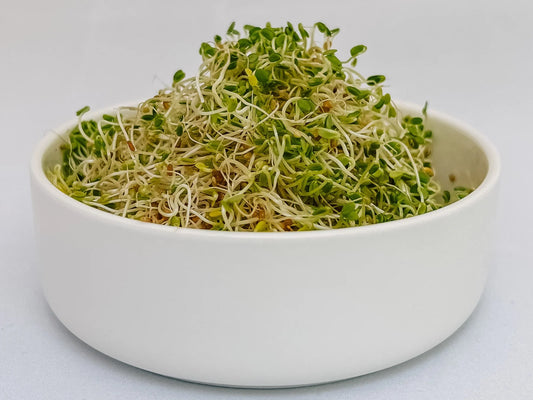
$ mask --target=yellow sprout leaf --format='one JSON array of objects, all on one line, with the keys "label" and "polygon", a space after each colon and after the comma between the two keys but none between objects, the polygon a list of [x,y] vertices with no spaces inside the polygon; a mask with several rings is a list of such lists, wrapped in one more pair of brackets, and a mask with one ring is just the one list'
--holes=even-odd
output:
[{"label": "yellow sprout leaf", "polygon": [[220,208],[216,208],[208,213],[209,217],[214,218],[218,217],[222,215],[221,209]]},{"label": "yellow sprout leaf", "polygon": [[269,230],[269,226],[267,222],[263,220],[258,222],[254,229],[255,232],[262,232],[267,231]]},{"label": "yellow sprout leaf", "polygon": [[249,82],[251,86],[256,86],[258,85],[258,81],[254,74],[253,73],[249,68],[246,68],[245,71],[248,77]]}]

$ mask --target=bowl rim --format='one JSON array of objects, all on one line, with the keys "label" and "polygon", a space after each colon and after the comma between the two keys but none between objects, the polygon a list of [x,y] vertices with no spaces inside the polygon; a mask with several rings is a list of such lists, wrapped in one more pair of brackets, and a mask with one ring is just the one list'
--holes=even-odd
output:
[{"label": "bowl rim", "polygon": [[[185,235],[197,236],[205,238],[257,240],[300,239],[335,237],[342,235],[378,234],[385,231],[400,229],[426,223],[453,215],[462,209],[468,208],[487,196],[497,185],[501,171],[501,163],[500,156],[495,146],[485,136],[468,124],[439,111],[428,109],[428,118],[439,119],[452,126],[466,136],[470,137],[483,153],[487,159],[488,169],[485,177],[478,187],[469,195],[439,209],[424,214],[397,220],[368,225],[335,229],[286,232],[217,231],[180,227],[175,227],[139,221],[108,213],[77,201],[59,190],[47,179],[43,166],[43,159],[46,152],[65,132],[77,123],[78,118],[74,118],[47,133],[35,146],[31,157],[30,172],[32,183],[37,185],[51,197],[56,199],[60,205],[74,212],[85,214],[108,225],[120,225],[131,229],[165,235],[169,233],[178,237]],[[85,114],[86,119],[96,118],[119,108],[135,106],[143,102],[125,102],[118,105],[98,109]],[[395,105],[403,112],[410,113],[419,113],[423,107],[411,102],[401,101],[394,101]]]}]

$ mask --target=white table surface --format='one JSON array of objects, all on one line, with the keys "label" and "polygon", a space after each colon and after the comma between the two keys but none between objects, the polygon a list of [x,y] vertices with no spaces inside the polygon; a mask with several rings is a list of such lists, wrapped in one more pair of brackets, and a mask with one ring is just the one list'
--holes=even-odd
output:
[{"label": "white table surface", "polygon": [[[192,2],[110,1],[1,1],[0,6],[0,110],[2,154],[0,161],[0,399],[224,399],[237,398],[299,399],[533,399],[533,213],[532,209],[533,91],[533,8],[529,1],[330,1],[196,1]],[[199,61],[198,44],[225,30],[231,21],[260,24],[268,20],[278,24],[287,20],[309,23],[319,20],[343,28],[336,44],[345,54],[352,45],[363,43],[370,49],[360,60],[358,68],[365,74],[385,73],[393,97],[421,103],[429,99],[430,106],[458,117],[483,131],[500,149],[503,162],[500,209],[494,212],[498,227],[486,291],[475,313],[455,335],[434,349],[417,358],[387,370],[346,381],[307,388],[279,390],[244,390],[210,387],[158,376],[116,361],[93,350],[71,335],[52,314],[42,295],[37,274],[39,261],[34,248],[27,162],[33,145],[48,131],[73,116],[76,110],[87,104],[95,108],[148,97],[169,82],[175,70],[182,68],[191,75]]]}]

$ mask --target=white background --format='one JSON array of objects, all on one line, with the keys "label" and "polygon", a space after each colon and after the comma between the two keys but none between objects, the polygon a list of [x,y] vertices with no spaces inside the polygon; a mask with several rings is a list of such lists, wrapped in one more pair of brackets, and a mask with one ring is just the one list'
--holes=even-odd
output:
[{"label": "white background", "polygon": [[[533,8],[529,1],[330,1],[163,1],[48,1],[20,2],[0,0],[0,399],[281,399],[533,399],[533,259],[530,246],[533,239],[532,183],[533,117]],[[73,116],[75,111],[85,105],[96,108],[148,97],[170,82],[173,73],[180,68],[192,75],[199,62],[198,44],[224,32],[232,20],[245,24],[324,21],[332,27],[342,28],[336,44],[345,55],[351,46],[362,43],[369,47],[357,66],[364,75],[385,74],[393,97],[424,103],[466,121],[491,138],[501,152],[503,164],[500,209],[493,212],[498,226],[486,292],[474,314],[456,334],[433,350],[398,367],[342,382],[307,388],[268,391],[215,388],[162,377],[119,363],[89,348],[68,332],[54,317],[41,295],[38,278],[38,259],[34,249],[27,165],[33,145],[48,131]]]}]

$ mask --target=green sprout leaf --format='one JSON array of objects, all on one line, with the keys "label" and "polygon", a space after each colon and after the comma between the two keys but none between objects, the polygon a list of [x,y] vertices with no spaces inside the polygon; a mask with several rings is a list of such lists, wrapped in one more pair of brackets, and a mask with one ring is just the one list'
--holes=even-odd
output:
[{"label": "green sprout leaf", "polygon": [[343,219],[350,221],[354,221],[359,218],[358,217],[356,210],[356,204],[352,202],[348,203],[343,206],[340,214]]},{"label": "green sprout leaf", "polygon": [[269,81],[270,77],[270,72],[264,69],[257,69],[254,74],[257,79],[260,83],[265,83]]},{"label": "green sprout leaf", "polygon": [[376,85],[381,83],[385,81],[385,76],[381,75],[374,75],[367,78],[367,83],[370,85]]},{"label": "green sprout leaf", "polygon": [[82,108],[77,111],[76,112],[76,116],[80,116],[86,113],[90,110],[90,107],[88,106],[86,106]]},{"label": "green sprout leaf", "polygon": [[305,38],[309,38],[309,34],[306,29],[305,29],[301,23],[298,24],[298,29],[302,38],[305,39]]},{"label": "green sprout leaf", "polygon": [[361,90],[353,86],[348,86],[347,89],[347,91],[358,99],[367,99],[371,92],[367,90]]},{"label": "green sprout leaf", "polygon": [[317,131],[320,137],[331,140],[340,138],[340,134],[339,132],[332,129],[324,128],[317,128]]},{"label": "green sprout leaf", "polygon": [[274,62],[273,63],[278,61],[281,60],[282,56],[279,53],[273,52],[271,54],[270,52],[269,58],[268,58],[270,62]]},{"label": "green sprout leaf", "polygon": [[235,31],[235,22],[232,22],[229,27],[226,33],[228,34],[226,35],[239,35],[239,33],[236,29]]},{"label": "green sprout leaf", "polygon": [[350,53],[352,57],[356,57],[365,52],[366,52],[367,48],[365,45],[358,45],[351,48]]},{"label": "green sprout leaf", "polygon": [[215,55],[216,51],[209,43],[205,42],[201,44],[200,51],[199,51],[201,55],[208,57],[211,57]]},{"label": "green sprout leaf", "polygon": [[297,103],[298,108],[305,114],[311,113],[315,108],[315,105],[312,100],[307,98],[303,98],[298,100]]},{"label": "green sprout leaf", "polygon": [[331,32],[324,23],[320,22],[316,23],[316,26],[319,31],[327,36],[331,36],[332,34]]},{"label": "green sprout leaf", "polygon": [[175,83],[179,82],[184,79],[185,75],[185,74],[181,69],[177,71],[176,72],[173,77],[173,82]]}]

